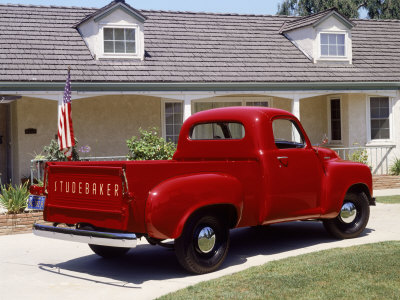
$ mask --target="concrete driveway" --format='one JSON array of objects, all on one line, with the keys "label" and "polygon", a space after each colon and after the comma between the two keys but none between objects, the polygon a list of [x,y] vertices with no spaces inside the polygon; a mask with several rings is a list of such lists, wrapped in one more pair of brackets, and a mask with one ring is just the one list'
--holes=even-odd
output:
[{"label": "concrete driveway", "polygon": [[344,247],[389,240],[400,240],[400,205],[379,204],[375,207],[371,207],[371,216],[370,221],[362,237],[350,240],[339,241],[332,238],[326,233],[321,223],[315,222],[296,222],[273,225],[261,230],[247,228],[231,231],[231,246],[228,257],[220,270],[211,274],[195,276],[189,275],[178,265],[173,251],[162,247],[149,245],[144,240],[123,259],[111,261],[104,260],[93,254],[87,245],[42,238],[28,234],[0,236],[0,299],[151,299],[205,280],[212,279],[273,260],[336,247]]}]

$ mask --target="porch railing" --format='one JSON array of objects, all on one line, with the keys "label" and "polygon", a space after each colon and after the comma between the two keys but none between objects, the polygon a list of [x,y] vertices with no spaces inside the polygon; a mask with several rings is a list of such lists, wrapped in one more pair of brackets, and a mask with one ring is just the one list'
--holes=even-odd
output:
[{"label": "porch railing", "polygon": [[[389,174],[390,163],[389,159],[389,155],[396,146],[381,146],[379,147],[358,147],[336,148],[332,147],[331,149],[337,152],[339,156],[343,159],[348,160],[357,156],[365,155],[366,161],[371,168],[372,173],[381,175],[385,174]],[[30,176],[33,183],[35,179],[43,180],[43,176],[45,163],[48,160],[42,159],[37,160],[31,160],[31,172]],[[81,161],[122,161],[128,158],[125,156],[108,156],[106,157],[87,157],[81,158]]]},{"label": "porch railing", "polygon": [[[45,159],[36,159],[32,160],[31,159],[30,178],[32,183],[36,180],[43,180],[44,171],[44,167],[47,160]],[[81,156],[80,161],[120,161],[127,160],[127,156],[106,156],[104,157],[82,157]]]},{"label": "porch railing", "polygon": [[390,154],[395,147],[396,146],[380,146],[378,147],[358,147],[336,148],[332,147],[331,149],[337,152],[339,156],[343,159],[348,160],[362,160],[370,166],[372,174],[377,174],[382,175],[389,174],[390,162]]}]

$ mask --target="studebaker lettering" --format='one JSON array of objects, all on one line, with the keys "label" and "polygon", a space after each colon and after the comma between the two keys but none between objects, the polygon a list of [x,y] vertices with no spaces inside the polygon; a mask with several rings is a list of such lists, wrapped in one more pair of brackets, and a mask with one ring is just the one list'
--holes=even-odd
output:
[{"label": "studebaker lettering", "polygon": [[78,194],[82,194],[94,196],[101,196],[105,195],[111,197],[111,196],[118,197],[120,189],[118,184],[104,183],[100,183],[92,182],[94,183],[86,182],[80,182],[82,181],[77,182],[73,181],[54,181],[54,188],[52,191],[54,192]]},{"label": "studebaker lettering", "polygon": [[[41,201],[37,208],[42,209],[44,200],[44,220],[54,222],[54,226],[34,225],[34,234],[41,236],[88,243],[95,253],[105,258],[123,255],[131,248],[135,247],[137,238],[144,237],[153,245],[164,245],[165,239],[174,239],[174,249],[179,263],[190,272],[199,274],[214,271],[222,264],[229,250],[229,229],[250,226],[259,226],[281,222],[312,219],[322,221],[327,231],[337,238],[353,238],[359,236],[366,227],[369,217],[369,205],[374,205],[371,171],[366,165],[342,160],[332,149],[312,146],[300,122],[291,114],[280,109],[249,107],[232,107],[199,112],[188,118],[182,126],[176,151],[171,161],[72,162],[47,162],[45,173],[45,187],[31,186],[32,200]],[[71,227],[57,227],[64,222]]]}]

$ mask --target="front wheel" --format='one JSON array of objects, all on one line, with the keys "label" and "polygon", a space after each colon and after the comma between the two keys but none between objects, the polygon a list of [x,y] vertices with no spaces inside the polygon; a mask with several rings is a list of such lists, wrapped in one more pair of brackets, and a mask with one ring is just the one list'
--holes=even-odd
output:
[{"label": "front wheel", "polygon": [[216,216],[210,215],[205,215],[192,218],[187,222],[180,237],[175,240],[175,252],[179,263],[187,270],[192,273],[201,274],[215,271],[222,263],[226,257],[229,246],[229,230],[226,224],[220,221]]},{"label": "front wheel", "polygon": [[336,218],[332,219],[323,220],[323,224],[327,231],[337,238],[342,239],[354,238],[359,236],[364,230],[368,222],[370,213],[369,202],[367,196],[363,193],[348,193],[345,197],[341,210],[339,214]]}]

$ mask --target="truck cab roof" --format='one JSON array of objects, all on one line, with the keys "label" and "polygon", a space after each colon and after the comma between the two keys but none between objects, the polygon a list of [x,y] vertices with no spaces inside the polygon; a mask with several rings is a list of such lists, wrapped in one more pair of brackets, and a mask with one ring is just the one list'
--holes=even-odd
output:
[{"label": "truck cab roof", "polygon": [[256,107],[229,107],[208,110],[199,112],[189,117],[184,123],[181,129],[178,144],[177,150],[174,156],[175,160],[220,159],[245,159],[256,158],[260,150],[265,146],[264,142],[269,139],[266,133],[272,137],[271,126],[271,122],[274,118],[284,116],[292,119],[296,119],[292,114],[284,110],[272,108]]}]

